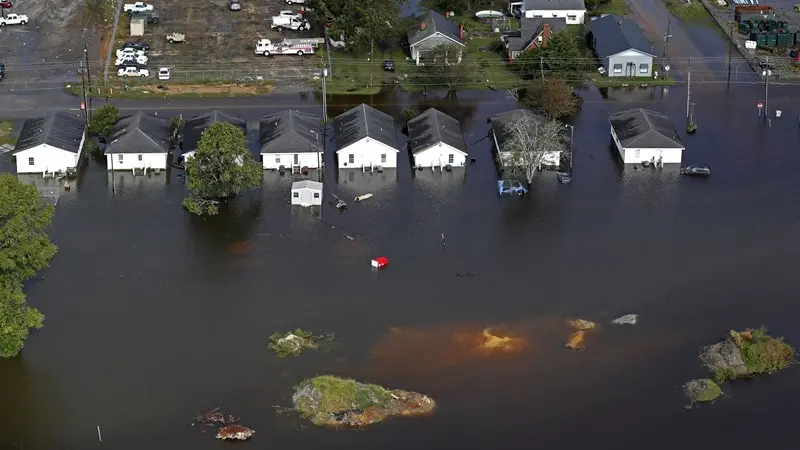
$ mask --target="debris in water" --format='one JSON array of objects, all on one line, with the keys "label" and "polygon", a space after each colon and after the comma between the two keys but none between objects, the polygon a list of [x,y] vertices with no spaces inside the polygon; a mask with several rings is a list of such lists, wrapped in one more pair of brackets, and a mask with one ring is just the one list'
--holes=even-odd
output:
[{"label": "debris in water", "polygon": [[356,202],[360,202],[368,199],[373,197],[373,194],[369,193],[365,194],[355,197],[354,201]]},{"label": "debris in water", "polygon": [[216,436],[217,439],[228,440],[247,440],[252,437],[255,433],[255,431],[246,427],[239,425],[228,425],[220,428]]},{"label": "debris in water", "polygon": [[795,349],[780,338],[775,338],[767,334],[764,328],[759,329],[749,329],[739,332],[730,329],[728,336],[720,342],[701,349],[700,359],[713,374],[716,382],[721,383],[725,381],[751,377],[762,374],[771,374],[787,368],[795,361]]},{"label": "debris in water", "polygon": [[325,335],[315,336],[309,331],[303,330],[298,328],[297,330],[281,333],[274,333],[269,338],[268,349],[280,358],[291,357],[297,356],[307,350],[317,350],[322,342],[328,342],[333,340],[333,334]]},{"label": "debris in water", "polygon": [[688,382],[682,386],[685,394],[689,397],[692,402],[710,402],[723,395],[721,388],[713,380],[705,378],[707,379],[696,379]]},{"label": "debris in water", "polygon": [[203,412],[198,412],[194,418],[195,422],[205,426],[220,425],[226,426],[228,425],[232,425],[238,422],[238,418],[229,414],[217,407]]},{"label": "debris in water", "polygon": [[336,204],[335,206],[336,208],[341,210],[346,209],[347,205],[348,204],[344,201],[340,199]]},{"label": "debris in water", "polygon": [[638,314],[628,314],[620,317],[611,321],[611,324],[618,325],[636,325],[638,318]]},{"label": "debris in water", "polygon": [[514,350],[518,340],[507,336],[502,337],[491,334],[488,328],[483,330],[481,334],[483,341],[479,346],[485,349]]},{"label": "debris in water", "polygon": [[586,348],[583,344],[584,339],[585,335],[585,331],[579,330],[569,336],[565,345],[565,347],[570,349],[577,350],[583,350]]},{"label": "debris in water", "polygon": [[597,325],[593,322],[581,319],[573,319],[568,321],[569,325],[576,330],[585,331],[594,329]]},{"label": "debris in water", "polygon": [[477,277],[478,275],[478,273],[474,272],[459,272],[455,275],[458,277]]}]

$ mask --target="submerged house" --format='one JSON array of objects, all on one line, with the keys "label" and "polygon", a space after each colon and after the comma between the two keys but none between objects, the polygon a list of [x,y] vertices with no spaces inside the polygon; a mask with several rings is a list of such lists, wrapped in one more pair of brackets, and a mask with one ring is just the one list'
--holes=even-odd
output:
[{"label": "submerged house", "polygon": [[632,20],[611,15],[591,20],[590,27],[592,45],[598,58],[602,60],[603,68],[608,77],[652,77],[655,56],[653,51],[653,47],[648,41],[642,29]]},{"label": "submerged house", "polygon": [[337,144],[338,168],[347,169],[397,168],[398,146],[397,131],[393,118],[389,115],[365,104],[362,104],[345,112],[334,118],[333,126]]},{"label": "submerged house", "polygon": [[523,52],[546,47],[549,40],[552,36],[566,29],[567,25],[566,19],[562,18],[521,18],[519,30],[515,33],[508,34],[503,40],[506,48],[508,59],[513,61]]},{"label": "submerged house", "polygon": [[408,37],[409,48],[412,58],[418,66],[424,64],[426,53],[430,53],[434,49],[442,45],[452,45],[460,49],[458,53],[454,58],[454,61],[447,61],[450,63],[460,63],[463,50],[465,46],[463,31],[463,27],[449,20],[440,14],[434,11],[430,11],[421,18],[418,26],[409,32]]},{"label": "submerged house", "polygon": [[14,149],[13,154],[16,159],[17,174],[32,173],[50,174],[77,168],[84,147],[86,135],[86,122],[82,117],[65,112],[54,112],[45,117],[25,120]]},{"label": "submerged house", "polygon": [[141,111],[131,116],[124,117],[116,124],[111,133],[105,150],[107,170],[132,170],[136,169],[147,170],[162,170],[167,168],[167,158],[169,151],[170,121]]},{"label": "submerged house", "polygon": [[434,108],[431,108],[407,122],[409,138],[408,147],[413,156],[414,166],[419,168],[426,167],[462,167],[466,164],[467,150],[460,124],[456,119]]},{"label": "submerged house", "polygon": [[[509,125],[516,119],[518,115],[525,115],[533,122],[545,123],[549,121],[544,117],[536,114],[526,109],[518,109],[495,115],[490,118],[490,134],[493,140],[494,146],[497,153],[497,162],[500,167],[507,166],[512,156],[512,152],[509,148],[510,141],[512,134],[509,129]],[[553,167],[559,167],[561,160],[561,151],[550,151],[543,155],[541,159],[542,166]]]},{"label": "submerged house", "polygon": [[247,135],[247,121],[236,116],[221,112],[217,110],[214,110],[205,114],[194,117],[186,121],[184,128],[183,137],[180,147],[180,154],[184,164],[187,158],[193,157],[201,137],[202,133],[212,125],[218,122],[225,122],[230,123],[240,128]]},{"label": "submerged house", "polygon": [[680,164],[682,160],[682,154],[685,148],[670,119],[661,113],[641,108],[637,108],[618,112],[611,115],[609,119],[611,127],[610,132],[616,148],[624,164],[638,164],[644,162],[658,164]]},{"label": "submerged house", "polygon": [[292,110],[288,110],[265,116],[261,120],[259,126],[260,151],[264,169],[272,169],[291,168],[293,172],[299,171],[303,168],[311,169],[321,167],[323,162],[322,131],[321,118],[315,115]]},{"label": "submerged house", "polygon": [[291,188],[291,205],[298,205],[306,207],[311,206],[318,206],[322,204],[323,185],[322,183],[308,180],[293,182]]}]

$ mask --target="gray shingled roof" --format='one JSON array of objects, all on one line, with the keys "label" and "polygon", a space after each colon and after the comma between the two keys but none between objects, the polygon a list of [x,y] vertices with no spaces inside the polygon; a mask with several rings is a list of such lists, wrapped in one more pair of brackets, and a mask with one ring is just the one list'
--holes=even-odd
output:
[{"label": "gray shingled roof", "polygon": [[183,147],[182,154],[194,151],[196,151],[202,132],[215,123],[220,122],[228,122],[240,128],[247,136],[247,124],[245,120],[235,116],[215,110],[210,112],[187,120],[184,128]]},{"label": "gray shingled roof", "polygon": [[604,59],[627,50],[634,49],[654,57],[652,45],[647,40],[641,28],[633,21],[626,18],[621,18],[613,15],[609,15],[604,17],[591,21],[590,28],[594,41],[595,50],[599,58]]},{"label": "gray shingled roof", "polygon": [[144,153],[168,153],[169,147],[170,121],[141,111],[133,115],[122,118],[113,129],[108,141],[110,142],[105,150],[105,154]]},{"label": "gray shingled roof", "polygon": [[523,10],[586,10],[584,0],[523,0]]},{"label": "gray shingled roof", "polygon": [[79,116],[65,112],[54,112],[44,117],[25,120],[15,147],[15,153],[45,144],[76,154],[80,151],[80,146],[85,130],[85,120]]},{"label": "gray shingled roof", "polygon": [[526,109],[517,109],[495,115],[489,118],[491,128],[497,141],[498,151],[503,151],[503,148],[510,135],[506,127],[519,113],[530,117],[537,122],[547,122],[548,120],[544,117],[536,114]]},{"label": "gray shingled roof", "polygon": [[302,180],[300,181],[293,182],[291,186],[291,190],[304,189],[310,189],[322,191],[323,189],[323,185],[322,183],[309,180]]},{"label": "gray shingled roof", "polygon": [[415,117],[408,122],[409,146],[410,151],[415,154],[441,142],[467,154],[467,151],[460,124],[456,119],[434,108],[430,108],[421,114]]},{"label": "gray shingled roof", "polygon": [[567,25],[565,18],[522,18],[520,22],[520,30],[513,35],[509,35],[507,48],[511,51],[522,51],[529,46],[533,39],[540,35],[545,24],[549,24],[554,35],[566,29]]},{"label": "gray shingled roof", "polygon": [[321,119],[313,114],[303,113],[296,110],[287,110],[262,117],[259,127],[259,133],[261,153],[296,153],[321,151],[320,147],[322,140]]},{"label": "gray shingled roof", "polygon": [[609,119],[610,123],[623,147],[650,148],[684,148],[682,142],[669,118],[661,113],[641,108],[622,111],[612,114]]},{"label": "gray shingled roof", "polygon": [[389,115],[365,104],[362,104],[343,113],[335,118],[333,122],[335,134],[339,151],[352,144],[366,137],[374,139],[393,148],[398,149],[397,133],[393,118]]},{"label": "gray shingled roof", "polygon": [[464,45],[460,30],[459,25],[454,22],[447,19],[440,14],[434,11],[428,11],[422,18],[418,27],[410,31],[408,37],[409,45],[413,46],[428,37],[438,32],[452,39],[460,45]]}]

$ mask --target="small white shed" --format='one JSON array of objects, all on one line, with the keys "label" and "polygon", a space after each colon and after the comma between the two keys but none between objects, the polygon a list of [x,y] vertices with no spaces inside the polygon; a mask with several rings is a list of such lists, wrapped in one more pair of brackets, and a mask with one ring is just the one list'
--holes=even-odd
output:
[{"label": "small white shed", "polygon": [[291,205],[300,205],[305,207],[312,206],[317,206],[322,205],[323,183],[307,180],[293,182],[291,188]]}]

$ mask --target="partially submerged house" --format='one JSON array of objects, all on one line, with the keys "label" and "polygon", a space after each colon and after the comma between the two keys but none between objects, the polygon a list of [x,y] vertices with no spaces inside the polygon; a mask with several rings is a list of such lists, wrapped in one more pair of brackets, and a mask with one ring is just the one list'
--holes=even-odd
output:
[{"label": "partially submerged house", "polygon": [[291,188],[291,205],[300,205],[305,207],[312,206],[318,206],[322,204],[323,185],[322,183],[308,180],[293,182]]},{"label": "partially submerged house", "polygon": [[446,61],[449,63],[460,63],[463,49],[465,45],[463,33],[463,27],[439,14],[434,11],[430,11],[421,18],[418,26],[409,32],[408,36],[408,40],[411,57],[418,65],[424,65],[425,61],[425,55],[437,47],[443,45],[452,45],[460,49],[454,61]]},{"label": "partially submerged house", "polygon": [[46,175],[77,168],[84,147],[86,136],[86,122],[82,117],[66,112],[53,112],[44,117],[25,120],[14,149],[13,154],[16,159],[16,165],[17,173],[39,173]]},{"label": "partially submerged house", "polygon": [[545,48],[550,37],[566,29],[567,25],[566,19],[562,18],[522,18],[520,21],[520,27],[517,32],[506,35],[504,40],[508,58],[510,60],[514,60],[523,52],[537,49],[538,48]]},{"label": "partially submerged house", "polygon": [[194,117],[186,121],[184,128],[183,137],[180,148],[181,156],[184,164],[186,159],[192,157],[197,149],[202,133],[212,125],[218,122],[225,122],[230,123],[240,128],[247,135],[247,122],[239,117],[215,110],[213,110],[205,114]]},{"label": "partially submerged house", "polygon": [[680,164],[682,160],[682,154],[685,148],[670,119],[661,113],[641,108],[637,108],[618,112],[611,115],[609,119],[611,127],[611,135],[616,148],[624,164],[638,164],[643,162],[657,164]]},{"label": "partially submerged house", "polygon": [[393,118],[389,115],[365,104],[362,104],[345,112],[334,118],[333,126],[337,144],[338,167],[352,169],[396,168],[398,148],[397,130]]},{"label": "partially submerged house", "polygon": [[586,9],[584,0],[524,0],[520,2],[511,3],[512,10],[519,9],[522,17],[527,18],[562,18],[566,20],[567,24],[574,25],[584,23],[586,15]]},{"label": "partially submerged house", "polygon": [[[508,165],[513,157],[513,150],[510,148],[513,137],[510,126],[520,115],[524,116],[532,124],[549,122],[545,117],[535,114],[529,110],[525,109],[518,109],[502,113],[490,117],[490,134],[492,137],[497,156],[496,160],[499,166],[503,167]],[[550,151],[542,156],[542,166],[555,167],[560,166],[561,156],[561,151]]]},{"label": "partially submerged house", "polygon": [[264,169],[273,169],[289,168],[294,172],[298,172],[305,168],[311,169],[321,167],[323,159],[322,134],[321,120],[318,116],[294,110],[287,110],[265,116],[260,120],[259,129],[260,152]]},{"label": "partially submerged house", "polygon": [[107,170],[163,170],[167,168],[167,159],[170,148],[169,138],[171,129],[169,120],[141,111],[131,116],[124,117],[116,124],[111,133],[105,150]]},{"label": "partially submerged house", "polygon": [[598,58],[602,61],[604,72],[610,77],[651,77],[653,73],[653,65],[655,57],[653,47],[648,41],[640,27],[632,20],[611,15],[591,20],[590,27],[592,45]]},{"label": "partially submerged house", "polygon": [[426,167],[437,168],[448,167],[462,167],[466,164],[467,150],[460,124],[456,119],[434,108],[431,108],[407,122],[409,138],[408,147],[413,156],[414,166],[419,168]]}]

